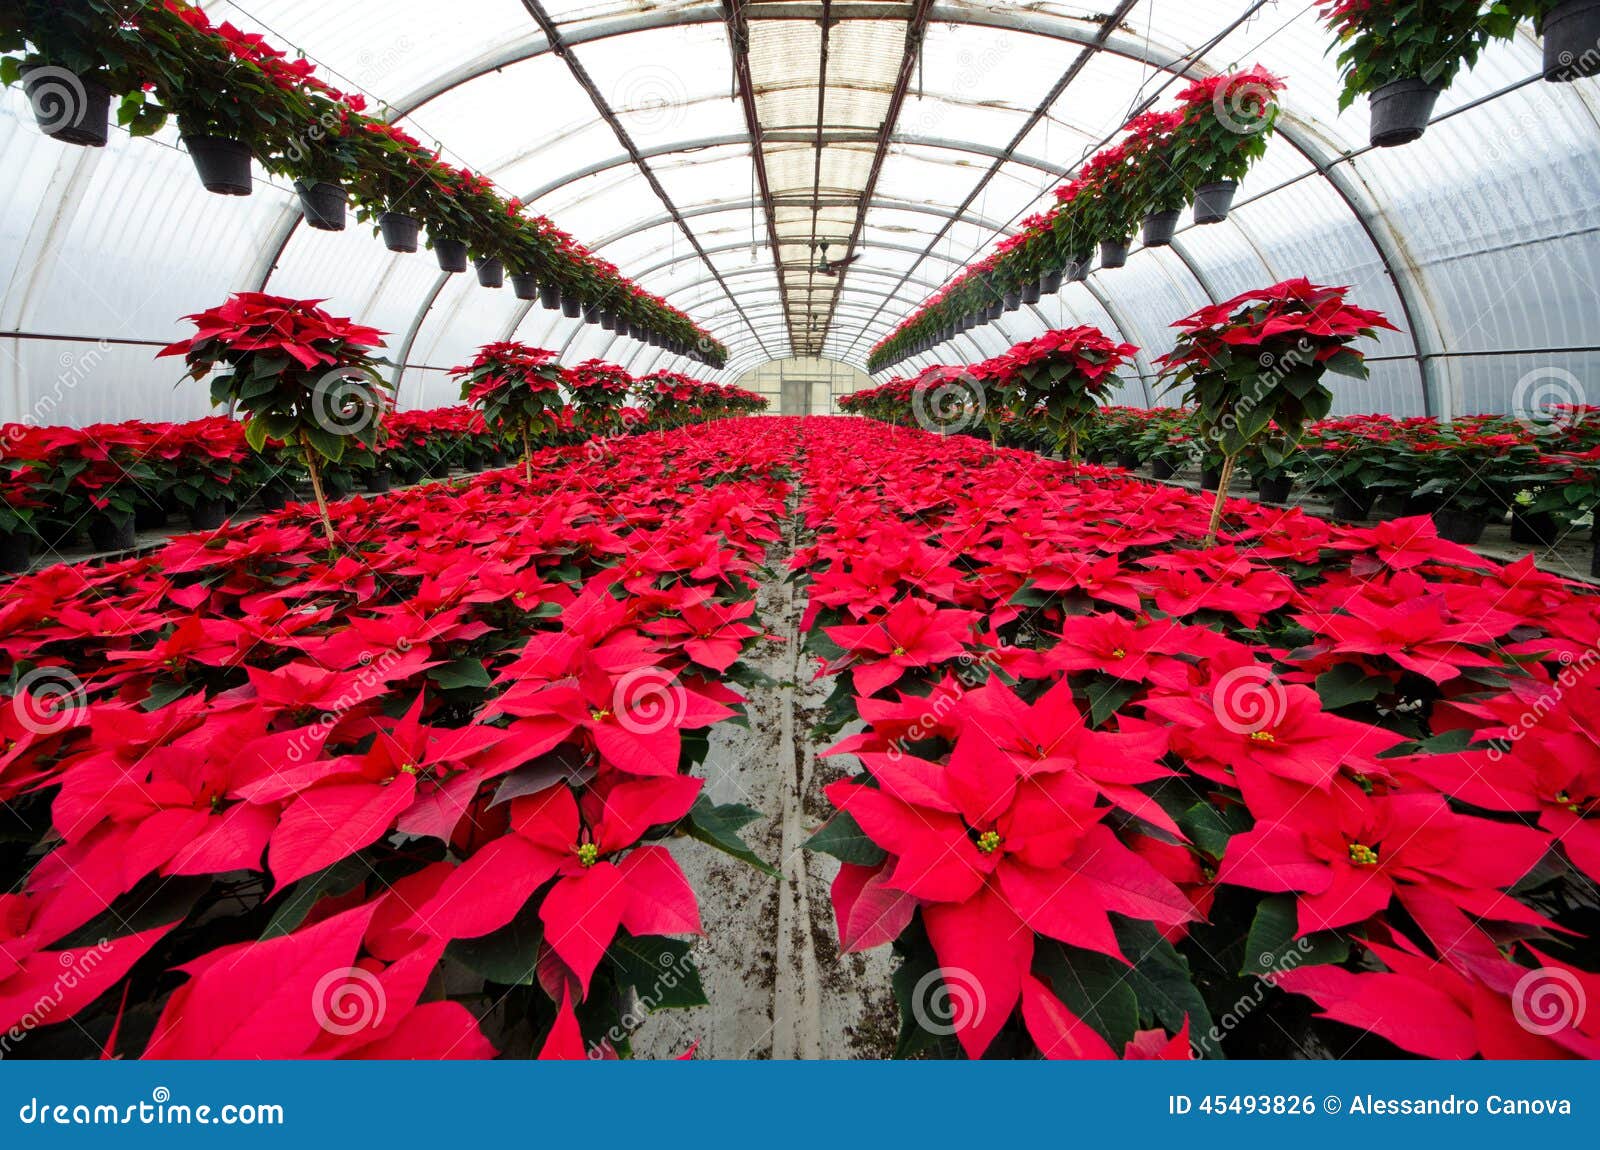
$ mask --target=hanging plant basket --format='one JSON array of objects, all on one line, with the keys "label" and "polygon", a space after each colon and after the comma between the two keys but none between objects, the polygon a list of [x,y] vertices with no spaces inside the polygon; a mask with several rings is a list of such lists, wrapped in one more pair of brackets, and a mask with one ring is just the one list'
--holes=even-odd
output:
[{"label": "hanging plant basket", "polygon": [[503,286],[505,274],[504,263],[500,258],[486,258],[475,261],[475,269],[478,281],[482,287],[498,289]]},{"label": "hanging plant basket", "polygon": [[1039,282],[1040,291],[1042,295],[1053,295],[1060,291],[1064,277],[1063,269],[1053,269],[1042,272]]},{"label": "hanging plant basket", "polygon": [[467,245],[464,241],[434,238],[433,245],[440,270],[452,274],[466,272],[468,259]]},{"label": "hanging plant basket", "polygon": [[1373,147],[1391,147],[1403,145],[1419,139],[1425,132],[1442,89],[1421,79],[1403,79],[1388,83],[1374,90],[1369,97],[1370,111],[1370,141]]},{"label": "hanging plant basket", "polygon": [[298,180],[294,184],[306,222],[313,229],[325,231],[343,231],[346,225],[346,190],[339,185],[323,182],[309,184]]},{"label": "hanging plant basket", "polygon": [[511,282],[514,294],[517,299],[527,301],[538,300],[539,288],[535,276],[529,273],[511,273]]},{"label": "hanging plant basket", "polygon": [[1003,297],[1003,305],[1006,312],[1014,311],[1021,307],[1022,299],[1020,290],[1015,290],[1006,292]]},{"label": "hanging plant basket", "polygon": [[1021,303],[1026,304],[1035,304],[1039,302],[1042,294],[1040,282],[1036,280],[1024,286],[1021,293]]},{"label": "hanging plant basket", "polygon": [[1223,222],[1227,219],[1238,187],[1237,180],[1223,180],[1202,184],[1197,188],[1193,208],[1195,225],[1207,225]]},{"label": "hanging plant basket", "polygon": [[599,325],[602,314],[602,310],[598,304],[585,304],[582,309],[582,318],[584,323],[592,325]]},{"label": "hanging plant basket", "polygon": [[1550,9],[1542,23],[1544,79],[1551,82],[1569,82],[1600,74],[1600,0],[1569,0]]},{"label": "hanging plant basket", "polygon": [[45,136],[74,146],[103,147],[108,142],[111,90],[96,79],[78,75],[64,68],[42,65],[28,65],[20,68],[24,90],[39,128]]},{"label": "hanging plant basket", "polygon": [[562,308],[562,298],[558,285],[544,284],[539,287],[539,301],[542,307],[549,310],[556,310]]},{"label": "hanging plant basket", "polygon": [[1090,274],[1093,264],[1093,257],[1089,254],[1085,254],[1079,258],[1074,260],[1071,266],[1069,278],[1073,282],[1084,282]]},{"label": "hanging plant basket", "polygon": [[182,137],[204,187],[215,195],[248,196],[252,191],[251,169],[252,157],[248,147],[240,141],[218,136],[199,135]]},{"label": "hanging plant basket", "polygon": [[389,251],[399,253],[416,253],[420,248],[420,223],[415,219],[395,212],[383,212],[377,220],[383,241]]},{"label": "hanging plant basket", "polygon": [[560,302],[560,306],[563,316],[567,318],[579,318],[583,308],[582,301],[575,297],[562,295]]},{"label": "hanging plant basket", "polygon": [[617,329],[617,324],[616,317],[610,312],[602,309],[599,315],[599,325],[603,330],[615,332]]},{"label": "hanging plant basket", "polygon": [[1161,247],[1168,246],[1172,243],[1181,214],[1179,210],[1167,210],[1148,213],[1144,219],[1142,234],[1143,242],[1146,247]]}]

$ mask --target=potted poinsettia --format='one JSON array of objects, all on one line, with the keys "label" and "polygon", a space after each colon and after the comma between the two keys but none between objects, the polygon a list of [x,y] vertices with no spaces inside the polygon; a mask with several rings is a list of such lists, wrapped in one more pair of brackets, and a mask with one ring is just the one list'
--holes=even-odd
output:
[{"label": "potted poinsettia", "polygon": [[1411,142],[1423,136],[1439,95],[1463,68],[1470,68],[1491,39],[1510,39],[1519,17],[1506,3],[1484,3],[1480,0],[1326,0],[1321,9],[1322,19],[1337,34],[1338,62],[1344,81],[1339,108],[1348,107],[1358,95],[1368,94],[1371,108],[1370,141],[1374,147],[1391,147]]},{"label": "potted poinsettia", "polygon": [[9,87],[20,82],[42,134],[72,145],[101,147],[108,141],[111,96],[139,87],[121,60],[117,40],[125,33],[88,4],[63,4],[58,0],[21,0],[11,7],[15,15],[0,32],[0,82]]},{"label": "potted poinsettia", "polygon": [[616,426],[619,412],[628,399],[633,383],[633,377],[620,367],[592,358],[568,370],[566,374],[567,386],[577,413],[579,426],[589,430],[608,431]]},{"label": "potted poinsettia", "polygon": [[31,540],[35,533],[32,525],[36,514],[48,506],[39,493],[39,474],[34,468],[25,465],[20,467],[0,466],[0,572],[11,573],[26,570],[31,560]]},{"label": "potted poinsettia", "polygon": [[469,364],[453,368],[451,374],[461,379],[461,397],[481,411],[485,425],[504,439],[520,441],[526,479],[531,483],[533,443],[541,432],[552,426],[554,415],[566,406],[561,391],[564,375],[553,351],[509,341],[485,345]]},{"label": "potted poinsettia", "polygon": [[1277,93],[1285,86],[1282,80],[1259,66],[1246,70],[1209,77],[1191,84],[1177,95],[1184,116],[1174,133],[1172,148],[1174,163],[1186,171],[1180,182],[1194,185],[1194,223],[1204,225],[1225,221],[1238,185],[1250,168],[1264,154],[1278,117]]},{"label": "potted poinsettia", "polygon": [[1500,0],[1515,14],[1532,20],[1543,40],[1544,79],[1553,82],[1568,82],[1600,74],[1600,0]]},{"label": "potted poinsettia", "polygon": [[1165,112],[1144,112],[1134,117],[1125,125],[1129,172],[1122,184],[1143,223],[1143,242],[1150,247],[1170,245],[1183,209],[1189,200],[1190,190],[1184,181],[1182,169],[1173,160],[1173,137],[1184,118],[1184,111],[1175,109]]},{"label": "potted poinsettia", "polygon": [[219,307],[186,317],[198,328],[195,335],[164,348],[159,356],[182,355],[195,380],[220,367],[210,384],[213,404],[230,404],[245,419],[245,437],[251,448],[260,453],[272,439],[298,446],[304,458],[329,544],[335,540],[322,478],[324,462],[338,464],[350,447],[371,451],[380,440],[382,420],[391,404],[392,383],[381,375],[372,351],[383,346],[382,332],[320,309],[321,300],[299,300],[256,293],[238,293]]},{"label": "potted poinsettia", "polygon": [[1116,372],[1139,351],[1134,345],[1116,342],[1096,328],[1087,325],[1049,332],[1017,346],[990,362],[986,376],[1009,396],[1011,410],[1020,418],[1038,411],[1050,436],[1054,450],[1077,462],[1081,434],[1098,412],[1100,403],[1116,379]]},{"label": "potted poinsettia", "polygon": [[1396,330],[1381,313],[1346,303],[1347,288],[1318,286],[1301,277],[1247,293],[1198,311],[1173,325],[1181,330],[1173,350],[1158,361],[1171,380],[1168,390],[1181,390],[1183,402],[1195,405],[1200,433],[1224,458],[1206,540],[1214,545],[1234,466],[1242,450],[1259,440],[1262,458],[1270,465],[1280,462],[1297,446],[1306,424],[1328,415],[1334,397],[1322,381],[1328,371],[1360,379],[1368,375],[1363,353],[1349,346],[1359,339],[1376,337],[1379,329]]}]

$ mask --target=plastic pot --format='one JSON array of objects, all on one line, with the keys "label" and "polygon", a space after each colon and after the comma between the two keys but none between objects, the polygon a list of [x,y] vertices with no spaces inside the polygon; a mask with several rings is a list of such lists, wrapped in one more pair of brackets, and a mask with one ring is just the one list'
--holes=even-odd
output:
[{"label": "plastic pot", "polygon": [[505,274],[504,263],[500,258],[486,258],[475,261],[475,269],[478,281],[482,287],[497,289],[503,286]]},{"label": "plastic pot", "polygon": [[64,68],[45,65],[29,65],[21,69],[24,91],[41,132],[47,137],[78,146],[104,147],[108,140],[111,91],[96,78],[80,76]]},{"label": "plastic pot", "polygon": [[531,301],[538,299],[539,289],[535,276],[527,273],[512,273],[511,278],[513,292],[518,300]]},{"label": "plastic pot", "polygon": [[1063,282],[1064,274],[1063,269],[1052,269],[1042,273],[1039,282],[1041,293],[1045,295],[1053,295],[1060,291]]},{"label": "plastic pot", "polygon": [[1000,318],[1004,311],[1004,305],[1002,300],[997,300],[990,303],[985,313],[985,322],[992,322]]},{"label": "plastic pot", "polygon": [[1431,514],[1439,537],[1447,541],[1462,544],[1470,544],[1479,542],[1487,522],[1481,514],[1445,507],[1436,510]]},{"label": "plastic pot", "polygon": [[191,525],[195,530],[210,531],[219,528],[227,519],[228,511],[224,502],[219,499],[200,499],[189,509],[188,516]]},{"label": "plastic pot", "polygon": [[1600,577],[1600,530],[1596,530],[1593,537],[1591,560],[1590,575],[1593,577]]},{"label": "plastic pot", "polygon": [[563,295],[560,301],[560,305],[563,316],[567,318],[578,318],[583,310],[583,302],[575,297]]},{"label": "plastic pot", "polygon": [[549,310],[556,310],[562,307],[562,296],[558,286],[549,284],[539,286],[539,299],[542,307]]},{"label": "plastic pot", "polygon": [[1143,219],[1142,238],[1145,247],[1158,247],[1169,246],[1173,240],[1181,212],[1177,210],[1167,210],[1148,213]]},{"label": "plastic pot", "polygon": [[89,521],[88,534],[95,551],[117,551],[131,549],[135,544],[135,526],[133,514],[129,513],[123,516],[114,516],[107,514],[96,515]]},{"label": "plastic pot", "polygon": [[462,273],[466,271],[468,260],[468,250],[465,241],[435,238],[432,242],[440,270],[447,273]]},{"label": "plastic pot", "polygon": [[379,230],[387,250],[398,253],[416,253],[419,249],[420,222],[415,219],[395,212],[383,212],[378,219]]},{"label": "plastic pot", "polygon": [[204,187],[215,194],[239,196],[249,196],[252,190],[251,172],[252,156],[247,146],[239,141],[223,137],[205,135],[187,136],[182,137]]},{"label": "plastic pot", "polygon": [[1170,479],[1175,473],[1175,467],[1173,463],[1164,459],[1157,459],[1151,463],[1152,477],[1158,480]]},{"label": "plastic pot", "polygon": [[617,326],[617,321],[615,316],[610,312],[602,309],[599,314],[599,325],[603,330],[616,332]]},{"label": "plastic pot", "polygon": [[1261,479],[1258,483],[1258,494],[1261,502],[1281,505],[1287,502],[1294,483],[1292,476],[1279,478]]},{"label": "plastic pot", "polygon": [[1005,292],[1003,299],[1004,310],[1007,312],[1015,311],[1021,306],[1022,298],[1020,290]]},{"label": "plastic pot", "polygon": [[1370,141],[1373,147],[1394,147],[1414,141],[1424,135],[1442,88],[1419,79],[1412,78],[1393,81],[1374,90],[1369,96],[1370,116]]},{"label": "plastic pot", "polygon": [[156,530],[166,527],[168,520],[168,513],[165,507],[158,504],[141,502],[134,510],[135,530]]},{"label": "plastic pot", "polygon": [[1221,475],[1221,465],[1202,466],[1200,474],[1201,488],[1207,491],[1216,491],[1220,485]]},{"label": "plastic pot", "polygon": [[1038,303],[1041,297],[1041,287],[1039,281],[1034,281],[1024,286],[1021,292],[1021,302],[1024,304],[1033,304]]},{"label": "plastic pot", "polygon": [[1369,493],[1356,497],[1341,493],[1331,500],[1330,512],[1333,518],[1347,521],[1365,519],[1370,512],[1375,497]]},{"label": "plastic pot", "polygon": [[390,491],[392,487],[392,480],[388,467],[380,465],[366,474],[365,479],[365,488],[368,493],[381,494]]},{"label": "plastic pot", "polygon": [[593,325],[598,325],[602,314],[602,310],[598,304],[585,304],[582,309],[582,318],[585,323]]},{"label": "plastic pot", "polygon": [[288,502],[289,494],[281,487],[275,484],[270,484],[261,488],[258,494],[258,500],[262,508],[268,512],[276,512],[282,510]]},{"label": "plastic pot", "polygon": [[1198,225],[1206,225],[1218,223],[1227,219],[1238,187],[1237,180],[1223,180],[1202,184],[1197,188],[1193,208],[1194,223]]},{"label": "plastic pot", "polygon": [[1101,242],[1099,247],[1101,267],[1107,269],[1115,269],[1125,266],[1128,256],[1128,240],[1110,240]]},{"label": "plastic pot", "polygon": [[1139,468],[1141,461],[1140,457],[1134,452],[1119,452],[1116,457],[1116,465],[1124,470],[1135,471]]},{"label": "plastic pot", "polygon": [[1553,516],[1547,512],[1525,513],[1513,509],[1510,525],[1510,537],[1513,542],[1546,547],[1553,546],[1559,533]]},{"label": "plastic pot", "polygon": [[330,231],[344,231],[346,220],[346,191],[338,185],[322,182],[310,184],[297,180],[294,184],[306,223],[315,230]]},{"label": "plastic pot", "polygon": [[0,573],[12,574],[26,571],[31,563],[31,542],[29,536],[23,532],[13,534],[0,534]]},{"label": "plastic pot", "polygon": [[1600,0],[1568,0],[1555,6],[1545,15],[1541,29],[1544,48],[1544,78],[1551,82],[1567,82],[1600,74]]}]

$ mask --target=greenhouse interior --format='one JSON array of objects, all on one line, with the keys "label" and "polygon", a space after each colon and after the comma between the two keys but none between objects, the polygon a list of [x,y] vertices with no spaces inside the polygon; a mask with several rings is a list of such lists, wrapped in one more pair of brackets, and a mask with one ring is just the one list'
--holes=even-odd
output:
[{"label": "greenhouse interior", "polygon": [[1600,55],[1600,0],[913,0],[340,0],[0,0],[0,349],[0,1058],[11,1060],[1507,1060],[1600,1057],[1600,392]]}]

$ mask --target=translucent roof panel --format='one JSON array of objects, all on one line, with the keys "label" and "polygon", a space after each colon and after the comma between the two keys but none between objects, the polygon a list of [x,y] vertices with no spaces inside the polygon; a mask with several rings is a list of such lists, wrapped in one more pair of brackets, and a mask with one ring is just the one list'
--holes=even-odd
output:
[{"label": "translucent roof panel", "polygon": [[[1600,144],[1593,84],[1535,84],[1540,47],[1530,27],[1488,50],[1442,97],[1427,135],[1402,149],[1370,150],[1366,100],[1338,109],[1339,72],[1313,5],[1134,0],[1129,4],[942,0],[918,23],[918,5],[835,5],[825,28],[819,2],[719,4],[684,0],[341,0],[211,0],[205,11],[310,57],[322,75],[539,210],[730,344],[735,364],[798,352],[863,365],[873,344],[1052,197],[1053,188],[1143,106],[1168,106],[1187,78],[1260,62],[1287,79],[1280,130],[1241,188],[1228,223],[1198,228],[1186,215],[1171,249],[1148,251],[932,353],[966,357],[1056,324],[1097,323],[1146,349],[1118,395],[1145,397],[1152,358],[1170,345],[1172,322],[1197,306],[1295,274],[1342,285],[1403,328],[1372,345],[1373,380],[1339,390],[1338,406],[1448,415],[1505,407],[1521,375],[1549,364],[1584,375],[1593,365],[1595,284],[1600,282]],[[480,342],[505,335],[645,366],[689,362],[481,288],[470,275],[443,280],[431,255],[392,256],[359,224],[338,235],[305,229],[291,189],[260,175],[248,200],[203,193],[173,129],[85,153],[43,138],[15,90],[0,100],[1,193],[0,418],[23,418],[51,403],[54,420],[199,413],[205,398],[178,388],[152,350],[182,332],[180,317],[245,289],[311,296],[390,333],[391,352],[404,348],[403,403],[453,399],[446,370]],[[92,347],[118,374],[114,398],[59,385],[51,364],[66,345]]]}]

